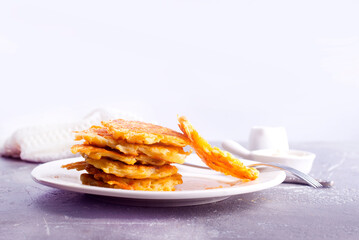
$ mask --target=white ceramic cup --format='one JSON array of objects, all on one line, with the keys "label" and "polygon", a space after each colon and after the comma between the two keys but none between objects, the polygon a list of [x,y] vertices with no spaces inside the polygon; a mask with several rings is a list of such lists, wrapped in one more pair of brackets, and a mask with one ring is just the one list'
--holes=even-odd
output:
[{"label": "white ceramic cup", "polygon": [[243,158],[266,163],[274,162],[275,163],[280,163],[294,168],[305,173],[309,173],[312,167],[313,162],[315,158],[315,154],[297,150],[289,150],[289,147],[286,130],[282,127],[262,127],[257,126],[252,128],[250,132],[248,150],[239,144],[231,140],[224,141],[222,145],[224,149]]},{"label": "white ceramic cup", "polygon": [[270,127],[256,126],[251,129],[248,141],[249,145],[248,144],[248,149],[251,151],[263,149],[270,149],[278,151],[288,151],[289,149],[288,140],[286,131],[284,127]]},{"label": "white ceramic cup", "polygon": [[227,140],[222,143],[223,148],[226,150],[243,158],[265,163],[280,163],[294,168],[305,173],[309,173],[312,167],[313,162],[315,158],[315,154],[308,152],[296,150],[279,151],[272,149],[265,149],[250,151],[245,148],[236,142],[232,140]]}]

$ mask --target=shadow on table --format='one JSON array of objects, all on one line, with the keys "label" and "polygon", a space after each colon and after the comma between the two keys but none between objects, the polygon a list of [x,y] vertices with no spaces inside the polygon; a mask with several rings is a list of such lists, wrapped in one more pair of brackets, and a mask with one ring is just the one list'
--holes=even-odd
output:
[{"label": "shadow on table", "polygon": [[174,218],[172,217],[179,218],[205,217],[211,215],[215,216],[228,215],[229,213],[255,210],[259,206],[252,201],[255,196],[256,195],[251,193],[232,197],[228,199],[218,202],[195,206],[175,207],[140,207],[123,205],[121,202],[117,202],[105,197],[82,194],[58,190],[53,190],[41,195],[36,199],[34,199],[34,206],[42,211],[53,214],[64,215],[77,218],[94,219],[104,218],[129,219],[144,219],[148,218],[151,219],[158,218],[156,219]]}]

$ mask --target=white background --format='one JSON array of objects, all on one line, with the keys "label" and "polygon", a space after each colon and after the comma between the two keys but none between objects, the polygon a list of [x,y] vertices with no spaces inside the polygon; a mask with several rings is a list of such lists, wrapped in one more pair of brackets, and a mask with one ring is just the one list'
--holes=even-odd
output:
[{"label": "white background", "polygon": [[[186,115],[203,136],[209,140],[230,138],[245,141],[252,125],[285,126],[290,141],[359,141],[359,1],[353,1],[122,1],[8,1],[0,2],[0,79],[1,83],[0,108],[0,134],[4,136],[17,126],[32,123],[36,121],[43,122],[56,117],[60,120],[80,117],[98,106],[109,106],[129,111],[162,124],[176,129],[176,114]],[[28,119],[29,115],[42,117]]]}]

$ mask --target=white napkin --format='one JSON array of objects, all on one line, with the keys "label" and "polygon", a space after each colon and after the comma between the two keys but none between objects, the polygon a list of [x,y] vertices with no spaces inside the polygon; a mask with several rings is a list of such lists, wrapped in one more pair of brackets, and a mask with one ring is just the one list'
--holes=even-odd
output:
[{"label": "white napkin", "polygon": [[103,121],[120,118],[130,120],[143,120],[133,114],[111,109],[100,108],[93,111],[84,118],[75,122],[33,126],[21,128],[17,130],[4,142],[3,146],[0,146],[0,155],[9,157],[18,158],[28,161],[37,162],[46,162],[59,159],[74,157],[75,155],[71,153],[71,146],[75,144],[73,131],[87,129],[93,125],[100,125],[102,120]]}]

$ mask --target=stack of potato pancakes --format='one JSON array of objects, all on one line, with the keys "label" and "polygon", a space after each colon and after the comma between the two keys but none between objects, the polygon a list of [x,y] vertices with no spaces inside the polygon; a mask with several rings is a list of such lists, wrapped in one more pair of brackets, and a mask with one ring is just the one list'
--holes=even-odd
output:
[{"label": "stack of potato pancakes", "polygon": [[81,179],[82,183],[88,185],[131,190],[162,191],[171,191],[175,190],[175,185],[182,184],[182,176],[177,173],[178,169],[170,163],[176,163],[183,164],[186,157],[192,152],[185,152],[182,148],[189,144],[189,140],[183,134],[164,127],[137,121],[130,121],[119,119],[110,121],[102,122],[102,126],[93,126],[87,130],[76,132],[76,140],[84,140],[83,144],[74,145],[71,149],[73,153],[79,153],[83,156],[84,161],[77,162],[62,166],[68,169],[86,170],[88,172],[81,175]]}]

